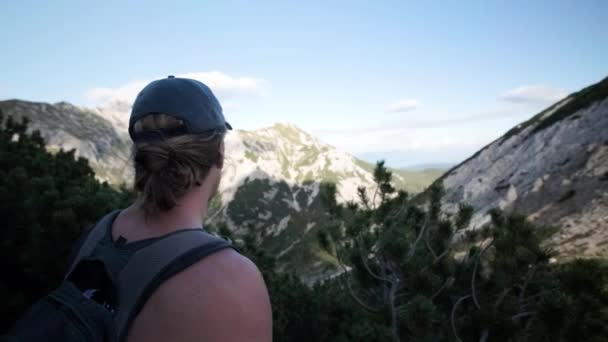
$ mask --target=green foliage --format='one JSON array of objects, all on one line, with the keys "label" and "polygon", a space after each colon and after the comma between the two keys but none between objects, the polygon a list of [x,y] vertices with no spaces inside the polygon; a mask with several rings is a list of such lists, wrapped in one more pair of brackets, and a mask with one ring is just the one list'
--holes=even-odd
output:
[{"label": "green foliage", "polygon": [[474,212],[474,208],[472,206],[461,203],[460,205],[459,203],[459,209],[455,222],[456,229],[461,229],[466,228],[469,224]]},{"label": "green foliage", "polygon": [[304,145],[300,147],[300,152],[303,152],[303,156],[295,163],[294,168],[296,170],[304,166],[307,166],[313,164],[317,159],[322,152],[322,151],[313,146]]},{"label": "green foliage", "polygon": [[0,284],[0,300],[3,304],[0,310],[0,331],[6,330],[24,309],[59,283],[63,275],[71,245],[81,232],[110,210],[127,205],[133,195],[126,191],[115,191],[107,183],[99,184],[86,160],[82,158],[75,159],[74,151],[59,151],[53,155],[45,151],[45,143],[38,131],[27,134],[27,120],[17,124],[10,116],[5,120],[0,111],[0,198],[0,220],[3,224],[0,233],[0,258],[5,276]]},{"label": "green foliage", "polygon": [[272,181],[268,179],[246,179],[244,183],[238,188],[234,197],[227,205],[227,212],[240,233],[247,229],[250,225],[254,227],[264,249],[268,252],[277,255],[279,269],[291,269],[301,277],[308,276],[311,280],[330,272],[335,266],[335,260],[318,246],[316,237],[319,226],[318,222],[323,219],[324,209],[313,187],[293,185],[282,181]]},{"label": "green foliage", "polygon": [[255,231],[252,226],[242,239],[235,241],[237,248],[257,265],[263,275],[269,291],[273,313],[274,341],[385,341],[388,336],[388,332],[380,323],[378,318],[372,317],[361,311],[347,297],[336,283],[330,282],[323,284],[318,284],[311,288],[303,284],[297,275],[289,272],[281,273],[276,271],[276,261],[270,254],[260,247]]},{"label": "green foliage", "polygon": [[292,143],[297,145],[301,143],[300,137],[300,133],[299,129],[295,127],[288,124],[277,123],[273,127],[275,130],[279,132],[281,137],[285,138]]},{"label": "green foliage", "polygon": [[[564,265],[560,265],[555,272],[561,292],[552,298],[561,308],[563,315],[552,320],[546,319],[547,322],[552,322],[554,327],[561,323],[560,327],[563,332],[560,340],[569,341],[575,340],[596,341],[605,340],[608,335],[608,264],[595,260],[583,260],[579,259]],[[544,312],[548,312],[550,308],[544,308]]]}]

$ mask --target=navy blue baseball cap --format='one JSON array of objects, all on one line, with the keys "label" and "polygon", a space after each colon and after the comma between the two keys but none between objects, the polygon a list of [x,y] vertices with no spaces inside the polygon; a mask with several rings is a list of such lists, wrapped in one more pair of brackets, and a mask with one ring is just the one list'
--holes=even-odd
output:
[{"label": "navy blue baseball cap", "polygon": [[[154,81],[141,90],[133,104],[129,124],[129,134],[134,142],[162,140],[168,138],[183,135],[201,135],[208,136],[219,133],[224,133],[232,128],[230,124],[225,121],[221,105],[210,89],[204,84],[196,80],[169,76],[170,77]],[[135,133],[134,126],[137,121],[149,115],[164,114],[182,121],[183,125],[178,128],[169,129],[147,130]]]}]

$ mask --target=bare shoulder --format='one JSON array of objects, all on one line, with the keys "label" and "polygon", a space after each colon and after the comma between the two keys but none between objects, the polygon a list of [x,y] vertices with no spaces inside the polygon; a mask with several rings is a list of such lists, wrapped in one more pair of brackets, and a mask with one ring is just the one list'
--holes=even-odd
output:
[{"label": "bare shoulder", "polygon": [[[197,283],[201,285],[209,292],[211,285],[219,285],[219,289],[227,290],[234,286],[242,285],[246,285],[251,282],[255,284],[261,282],[263,285],[263,280],[257,267],[251,260],[232,249],[228,248],[212,254],[202,259],[182,272],[179,273],[168,281],[166,286],[178,286],[181,288]],[[245,286],[247,289],[251,286]]]},{"label": "bare shoulder", "polygon": [[225,249],[208,256],[163,283],[150,298],[135,321],[129,337],[129,341],[153,341],[157,340],[188,341],[272,341],[272,317],[267,288],[257,266],[247,258],[232,249]]}]

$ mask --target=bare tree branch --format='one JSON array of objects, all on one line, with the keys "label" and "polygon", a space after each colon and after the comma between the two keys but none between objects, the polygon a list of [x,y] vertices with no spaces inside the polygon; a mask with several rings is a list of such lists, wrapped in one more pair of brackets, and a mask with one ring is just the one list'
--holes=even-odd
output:
[{"label": "bare tree branch", "polygon": [[479,341],[482,342],[488,341],[487,340],[489,336],[489,329],[487,328],[485,329],[484,329],[481,336]]},{"label": "bare tree branch", "polygon": [[369,204],[369,199],[367,196],[367,191],[365,187],[361,187],[357,189],[359,194],[361,198],[361,200],[367,210],[371,210],[371,208]]},{"label": "bare tree branch", "polygon": [[[378,261],[380,265],[381,275],[384,278],[388,277],[387,276],[387,266],[385,262],[384,258],[379,256]],[[387,285],[387,282],[383,282],[382,285],[383,294],[382,298],[384,302],[388,302],[389,293],[389,289]]]},{"label": "bare tree branch", "polygon": [[512,287],[505,289],[498,297],[494,305],[495,310],[502,302],[506,296],[512,289]]},{"label": "bare tree branch", "polygon": [[432,263],[429,264],[425,266],[421,269],[420,273],[423,273],[427,271],[430,267],[435,265],[436,264],[451,251],[451,248],[448,248],[445,250],[440,255],[436,256]]},{"label": "bare tree branch", "polygon": [[537,267],[537,265],[534,265],[529,272],[523,285],[519,297],[518,301],[521,308],[524,299],[525,297],[525,293],[528,285],[530,281],[534,275],[536,271]]},{"label": "bare tree branch", "polygon": [[391,286],[389,294],[389,307],[391,311],[391,326],[393,333],[395,341],[399,342],[400,340],[398,329],[397,320],[397,311],[395,305],[395,295],[397,290],[398,284],[398,280],[396,281],[391,283]]},{"label": "bare tree branch", "polygon": [[452,285],[453,284],[455,279],[452,277],[448,277],[444,283],[431,297],[431,301],[435,299],[444,289]]},{"label": "bare tree branch", "polygon": [[401,207],[389,216],[387,216],[387,219],[392,219],[398,217],[406,208],[408,203],[409,203],[408,201],[404,199],[402,204]]},{"label": "bare tree branch", "polygon": [[481,308],[477,299],[476,292],[475,283],[477,271],[479,264],[480,261],[484,253],[494,244],[494,240],[492,240],[484,249],[479,252],[476,258],[473,272],[471,280],[471,286],[473,299],[477,309],[481,309]]},{"label": "bare tree branch", "polygon": [[436,256],[433,262],[433,264],[435,264],[441,260],[444,256],[448,254],[451,249],[452,248],[446,248],[440,255]]},{"label": "bare tree branch", "polygon": [[535,315],[537,313],[534,311],[528,311],[530,312],[525,312],[517,314],[511,317],[511,320],[515,321],[516,320],[520,318],[531,316]]},{"label": "bare tree branch", "polygon": [[535,317],[531,317],[533,318],[529,319],[523,331],[525,335],[529,331],[531,327]]},{"label": "bare tree branch", "polygon": [[353,290],[349,280],[350,275],[348,270],[343,262],[338,258],[338,262],[343,269],[344,271],[344,283],[345,283],[351,297],[361,306],[368,311],[377,313],[381,311],[381,308],[375,308],[367,304],[356,295]]},{"label": "bare tree branch", "polygon": [[472,276],[471,281],[471,285],[472,295],[474,303],[477,308],[477,309],[481,309],[480,305],[477,299],[476,294],[475,282],[477,270],[479,263],[480,255],[476,260]]},{"label": "bare tree branch", "polygon": [[355,243],[356,243],[358,248],[362,263],[363,263],[364,267],[369,274],[374,278],[378,280],[387,282],[391,282],[392,280],[385,277],[382,277],[374,272],[373,272],[369,266],[366,261],[366,256],[364,256],[364,253],[361,248],[361,244],[358,241],[358,239],[355,239]]},{"label": "bare tree branch", "polygon": [[424,233],[426,229],[428,221],[428,217],[424,219],[426,220],[425,221],[412,247],[411,247],[407,257],[408,259],[412,257],[415,253],[416,248]]},{"label": "bare tree branch", "polygon": [[376,203],[376,198],[379,188],[379,186],[376,186],[372,200],[372,208],[375,209],[377,208]]},{"label": "bare tree branch", "polygon": [[452,329],[457,341],[461,341],[461,340],[457,332],[455,322],[455,314],[458,307],[461,303],[463,301],[471,297],[471,295],[468,295],[461,297],[454,305],[452,309],[451,316],[451,323]]},{"label": "bare tree branch", "polygon": [[429,233],[425,234],[425,243],[427,247],[427,248],[431,253],[433,255],[434,259],[437,259],[437,255],[434,250],[430,244],[429,240],[428,239],[428,234]]}]

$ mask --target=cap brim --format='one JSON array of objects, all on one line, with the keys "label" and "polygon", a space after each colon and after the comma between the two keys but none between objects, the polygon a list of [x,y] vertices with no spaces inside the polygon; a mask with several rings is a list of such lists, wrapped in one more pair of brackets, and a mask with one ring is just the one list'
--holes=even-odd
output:
[{"label": "cap brim", "polygon": [[225,125],[228,130],[232,130],[233,129],[231,125],[227,122],[225,122]]}]

